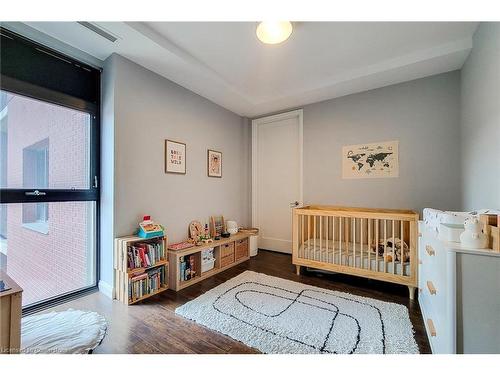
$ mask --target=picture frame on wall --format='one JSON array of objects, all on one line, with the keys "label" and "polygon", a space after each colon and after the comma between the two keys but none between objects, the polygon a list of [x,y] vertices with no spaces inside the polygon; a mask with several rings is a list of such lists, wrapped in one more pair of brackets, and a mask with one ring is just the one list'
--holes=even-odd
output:
[{"label": "picture frame on wall", "polygon": [[208,149],[207,154],[207,172],[209,177],[213,177],[220,178],[222,177],[222,152]]},{"label": "picture frame on wall", "polygon": [[165,173],[182,174],[186,174],[186,144],[181,142],[165,139]]}]

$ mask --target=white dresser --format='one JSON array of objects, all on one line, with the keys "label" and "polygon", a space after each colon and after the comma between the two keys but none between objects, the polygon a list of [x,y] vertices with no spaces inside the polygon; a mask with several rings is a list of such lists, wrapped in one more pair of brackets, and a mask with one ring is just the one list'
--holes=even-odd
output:
[{"label": "white dresser", "polygon": [[500,353],[500,253],[489,250],[481,250],[462,247],[459,243],[441,241],[434,230],[419,221],[419,302],[431,347],[433,353]]}]

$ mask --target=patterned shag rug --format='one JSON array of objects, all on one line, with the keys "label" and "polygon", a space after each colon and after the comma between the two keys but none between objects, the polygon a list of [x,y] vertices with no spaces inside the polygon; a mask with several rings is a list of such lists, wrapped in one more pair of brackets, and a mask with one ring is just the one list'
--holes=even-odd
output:
[{"label": "patterned shag rug", "polygon": [[316,287],[254,272],[247,271],[216,287],[199,297],[177,308],[176,313],[237,340],[264,353],[322,353],[351,354],[355,353],[390,354],[402,353],[415,354],[419,353],[408,311],[405,306]]}]

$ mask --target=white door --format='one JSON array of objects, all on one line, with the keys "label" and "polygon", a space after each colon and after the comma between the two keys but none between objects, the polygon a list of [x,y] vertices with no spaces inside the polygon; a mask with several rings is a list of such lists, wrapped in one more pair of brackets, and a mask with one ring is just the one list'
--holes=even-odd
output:
[{"label": "white door", "polygon": [[258,119],[252,121],[252,224],[260,229],[258,248],[288,253],[292,253],[292,208],[302,204],[302,136],[303,132],[302,127],[303,116],[302,109],[290,112]]}]

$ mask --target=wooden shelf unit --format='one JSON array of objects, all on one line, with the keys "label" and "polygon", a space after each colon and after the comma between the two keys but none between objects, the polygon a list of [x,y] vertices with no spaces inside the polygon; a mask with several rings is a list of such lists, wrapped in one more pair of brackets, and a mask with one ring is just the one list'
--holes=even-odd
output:
[{"label": "wooden shelf unit", "polygon": [[[119,237],[115,239],[114,250],[114,286],[115,294],[114,298],[126,304],[131,305],[167,290],[169,287],[168,283],[170,270],[167,252],[168,244],[168,240],[167,236],[151,238],[144,238],[133,236]],[[127,258],[127,253],[128,247],[135,243],[143,242],[145,243],[157,241],[162,239],[165,254],[165,258],[158,261],[152,266],[136,268],[132,269],[128,267]],[[149,270],[161,267],[165,267],[165,278],[166,284],[162,285],[159,289],[150,294],[144,295],[139,298],[129,299],[129,295],[130,281],[132,277],[139,275]]]},{"label": "wooden shelf unit", "polygon": [[20,352],[21,338],[22,295],[23,289],[4,272],[0,270],[0,278],[10,289],[0,292],[0,354],[16,354]]},{"label": "wooden shelf unit", "polygon": [[[249,237],[254,234],[240,232],[230,237],[215,241],[203,245],[181,250],[168,250],[168,260],[170,265],[169,282],[170,289],[178,291],[243,262],[249,259]],[[215,263],[214,268],[203,273],[199,272],[201,268],[200,263],[195,278],[185,281],[180,281],[180,257],[187,256],[193,254],[200,253],[200,258],[202,250],[214,248]]]}]

